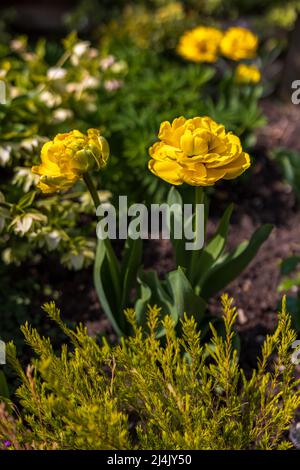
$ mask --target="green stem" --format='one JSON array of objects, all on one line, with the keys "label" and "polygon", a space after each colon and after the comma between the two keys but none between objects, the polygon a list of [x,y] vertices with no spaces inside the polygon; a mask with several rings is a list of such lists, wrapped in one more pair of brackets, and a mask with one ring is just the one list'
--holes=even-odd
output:
[{"label": "green stem", "polygon": [[[196,205],[199,204],[203,204],[204,202],[204,198],[205,196],[203,187],[199,186],[195,186],[195,216],[194,225],[195,239],[197,238],[199,231],[202,227],[199,227],[199,221],[197,216]],[[193,285],[194,278],[194,275],[197,263],[197,261],[199,258],[199,250],[194,250],[192,254],[190,268],[190,280]]]},{"label": "green stem", "polygon": [[98,207],[101,204],[98,192],[95,187],[93,182],[89,174],[87,173],[85,173],[83,177],[85,183],[89,191],[94,203],[95,207],[96,211]]},{"label": "green stem", "polygon": [[[109,238],[105,238],[103,241],[106,249],[108,261],[110,267],[114,288],[117,295],[117,301],[120,302],[121,296],[121,292],[119,280],[119,268],[118,261],[115,254],[113,249]],[[101,203],[100,200],[99,195],[89,174],[85,172],[83,178],[93,200],[96,210]]]}]

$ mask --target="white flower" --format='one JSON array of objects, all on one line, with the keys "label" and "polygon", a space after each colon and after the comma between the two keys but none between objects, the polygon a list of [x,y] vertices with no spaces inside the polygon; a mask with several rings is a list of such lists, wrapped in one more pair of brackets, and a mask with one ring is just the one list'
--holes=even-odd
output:
[{"label": "white flower", "polygon": [[76,56],[80,57],[87,51],[90,46],[90,42],[88,41],[82,41],[75,44],[75,46],[73,48],[73,52]]},{"label": "white flower", "polygon": [[73,52],[70,59],[72,65],[74,66],[78,66],[80,61],[80,58],[86,53],[90,46],[90,42],[88,41],[82,41],[75,44],[75,46],[73,48]]},{"label": "white flower", "polygon": [[81,87],[80,83],[72,82],[70,82],[66,85],[66,89],[67,93],[75,93],[80,92],[81,88]]},{"label": "white flower", "polygon": [[9,89],[9,95],[11,99],[13,99],[21,95],[22,93],[21,89],[20,89],[16,86],[10,86]]},{"label": "white flower", "polygon": [[18,52],[24,51],[25,49],[25,45],[23,41],[19,39],[13,39],[15,40],[11,40],[10,45],[11,50]]},{"label": "white flower", "polygon": [[31,215],[30,214],[26,214],[23,216],[19,216],[15,221],[15,226],[14,231],[23,235],[29,231],[32,225],[33,221],[33,219]]},{"label": "white flower", "polygon": [[101,58],[100,65],[101,69],[104,71],[111,67],[112,67],[113,63],[114,65],[116,60],[115,57],[112,55],[110,55],[106,57],[102,59]]},{"label": "white flower", "polygon": [[6,248],[2,253],[2,259],[5,264],[9,264],[12,263],[13,259],[14,259],[13,255],[12,250],[11,248]]},{"label": "white flower", "polygon": [[82,80],[81,85],[82,89],[97,89],[99,86],[99,79],[95,77],[91,76],[87,76]]},{"label": "white flower", "polygon": [[21,142],[21,148],[22,148],[30,152],[34,151],[38,146],[39,144],[39,142],[37,138],[29,138],[31,139],[26,139]]},{"label": "white flower", "polygon": [[22,187],[25,193],[29,191],[32,186],[36,186],[39,180],[39,176],[32,173],[31,168],[21,167],[16,167],[14,171],[15,171],[15,174],[13,178],[12,183],[17,185],[18,186]]},{"label": "white flower", "polygon": [[70,259],[70,263],[73,268],[73,269],[78,270],[82,269],[84,262],[84,256],[81,254],[76,254],[78,255],[72,254],[71,253]]},{"label": "white flower", "polygon": [[88,53],[89,58],[94,59],[98,56],[98,50],[95,48],[91,48],[93,47],[89,48]]},{"label": "white flower", "polygon": [[45,215],[37,213],[28,213],[16,216],[10,226],[14,228],[14,232],[23,236],[32,228],[34,223],[36,222],[41,223],[47,223],[47,218]]},{"label": "white flower", "polygon": [[40,93],[39,97],[40,99],[47,107],[52,108],[52,107],[60,105],[62,100],[60,96],[54,94],[49,91],[46,90],[41,93]]},{"label": "white flower", "polygon": [[60,242],[62,237],[58,230],[54,230],[51,232],[46,234],[45,237],[46,243],[49,250],[50,251],[54,251],[52,250],[56,249]]},{"label": "white flower", "polygon": [[104,83],[104,87],[106,91],[113,91],[117,90],[123,86],[123,81],[115,79],[111,79],[113,80],[106,80]]},{"label": "white flower", "polygon": [[65,121],[73,117],[73,113],[72,110],[63,108],[59,108],[55,110],[54,109],[53,116],[52,114],[54,120],[56,123],[60,123]]},{"label": "white flower", "polygon": [[64,79],[67,73],[68,72],[64,69],[60,67],[53,67],[49,69],[47,73],[47,78],[50,80],[59,80]]},{"label": "white flower", "polygon": [[11,156],[11,150],[12,150],[10,146],[3,146],[5,147],[0,147],[0,164],[1,166],[5,166],[9,161]]},{"label": "white flower", "polygon": [[31,52],[25,52],[22,56],[25,61],[30,62],[34,61],[36,58],[36,54],[35,54]]}]

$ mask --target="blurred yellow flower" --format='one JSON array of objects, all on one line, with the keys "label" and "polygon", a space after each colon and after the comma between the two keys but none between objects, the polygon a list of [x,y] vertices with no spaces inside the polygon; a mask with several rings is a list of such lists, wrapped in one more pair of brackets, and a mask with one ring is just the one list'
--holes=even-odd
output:
[{"label": "blurred yellow flower", "polygon": [[157,22],[164,23],[172,20],[176,21],[177,20],[181,20],[184,16],[184,10],[183,6],[181,2],[175,1],[176,2],[169,3],[165,5],[164,5],[157,10],[155,16]]},{"label": "blurred yellow flower", "polygon": [[177,51],[182,57],[195,62],[215,62],[217,59],[219,48],[223,33],[219,30],[215,28],[201,26],[189,31],[185,32],[180,39],[177,49]]},{"label": "blurred yellow flower", "polygon": [[68,189],[87,172],[91,170],[103,168],[107,162],[109,154],[109,146],[106,140],[97,129],[89,129],[86,135],[77,130],[62,134],[58,134],[53,141],[48,142],[42,147],[41,154],[41,159],[42,163],[38,166],[32,167],[32,172],[40,175],[40,180],[37,186],[45,193],[51,193],[60,190],[64,190]]},{"label": "blurred yellow flower", "polygon": [[224,126],[217,123],[208,116],[189,119],[182,117],[174,119],[172,123],[166,121],[161,124],[158,137],[160,141],[155,143],[149,150],[150,157],[149,168],[152,173],[171,184],[178,185],[185,183],[195,186],[207,186],[214,185],[219,179],[234,179],[245,171],[250,165],[250,156],[243,151],[239,137],[225,131]]},{"label": "blurred yellow flower", "polygon": [[243,59],[251,58],[255,56],[258,44],[258,37],[249,30],[242,27],[230,27],[225,33],[222,39],[220,47],[222,54],[226,57],[236,61]]},{"label": "blurred yellow flower", "polygon": [[261,79],[261,74],[259,69],[254,65],[239,64],[236,68],[235,73],[235,78],[236,82],[241,84],[258,83]]}]

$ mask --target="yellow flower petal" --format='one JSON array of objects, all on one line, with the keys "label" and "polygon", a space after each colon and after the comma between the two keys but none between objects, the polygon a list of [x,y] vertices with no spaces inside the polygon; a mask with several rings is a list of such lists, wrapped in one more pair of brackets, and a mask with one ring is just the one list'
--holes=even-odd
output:
[{"label": "yellow flower petal", "polygon": [[161,124],[159,135],[161,141],[156,142],[149,150],[150,157],[149,168],[155,175],[168,182],[176,185],[185,183],[192,185],[207,186],[212,185],[221,179],[232,179],[244,172],[250,165],[250,156],[243,152],[239,137],[231,133],[226,133],[224,126],[215,122],[207,116],[190,119],[178,118],[172,124],[167,121]]},{"label": "yellow flower petal", "polygon": [[77,130],[62,134],[57,134],[53,141],[47,142],[43,147],[41,151],[41,164],[32,168],[33,173],[40,175],[40,180],[38,187],[44,192],[48,193],[56,191],[69,189],[76,181],[82,177],[84,173],[97,168],[102,168],[106,165],[109,154],[109,147],[107,142],[97,129],[89,129],[86,135]]}]

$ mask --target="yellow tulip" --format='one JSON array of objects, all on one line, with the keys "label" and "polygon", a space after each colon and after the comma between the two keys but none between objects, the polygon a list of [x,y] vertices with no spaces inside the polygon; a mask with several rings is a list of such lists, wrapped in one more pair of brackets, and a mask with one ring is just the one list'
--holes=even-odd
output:
[{"label": "yellow tulip", "polygon": [[32,172],[40,175],[40,180],[37,186],[45,193],[51,193],[56,191],[68,189],[87,172],[96,169],[102,169],[106,165],[109,155],[109,146],[106,140],[97,129],[89,129],[86,135],[77,130],[57,135],[53,141],[48,142],[42,147],[41,154],[41,165],[32,167]]},{"label": "yellow tulip", "polygon": [[223,37],[220,45],[221,53],[226,57],[235,61],[243,59],[253,58],[256,54],[258,43],[258,37],[249,30],[245,28],[241,27],[230,27],[225,33]]},{"label": "yellow tulip", "polygon": [[215,62],[217,59],[219,48],[223,33],[219,30],[215,28],[200,26],[184,33],[180,40],[176,51],[183,57],[194,62]]},{"label": "yellow tulip", "polygon": [[208,116],[189,119],[182,117],[174,119],[172,123],[166,121],[161,124],[158,137],[160,141],[155,143],[149,150],[150,157],[149,168],[152,173],[164,180],[174,185],[180,185],[184,183],[195,186],[211,186],[221,179],[233,179],[242,174],[250,165],[250,156],[243,151],[239,138],[230,132],[226,132],[224,126],[215,122]]},{"label": "yellow tulip", "polygon": [[259,82],[261,78],[261,74],[258,68],[254,65],[239,64],[236,69],[235,72],[235,79],[237,83],[243,84],[247,84],[252,83],[254,84]]}]

